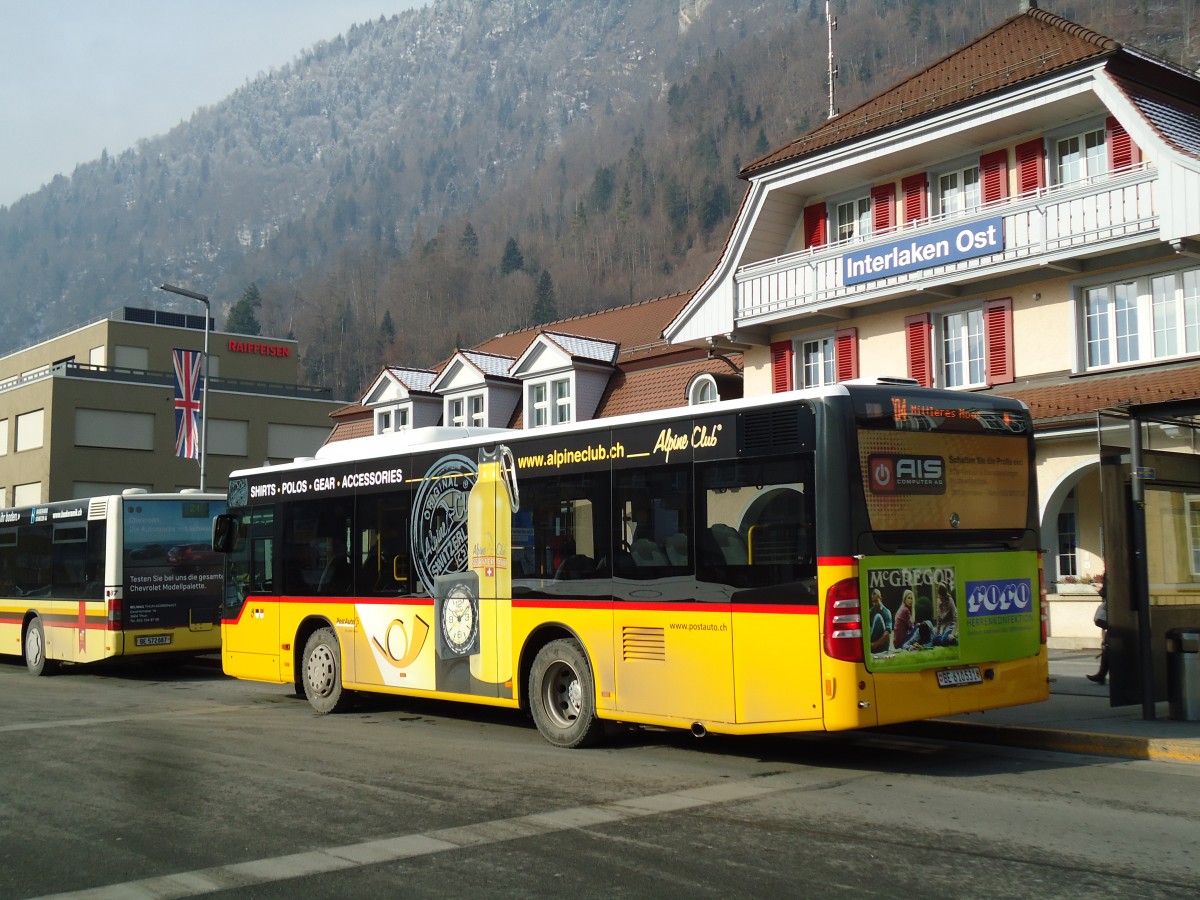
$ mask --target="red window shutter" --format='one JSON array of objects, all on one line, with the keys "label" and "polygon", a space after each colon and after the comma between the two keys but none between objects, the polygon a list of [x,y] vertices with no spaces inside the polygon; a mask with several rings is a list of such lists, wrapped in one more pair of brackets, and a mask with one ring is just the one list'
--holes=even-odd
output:
[{"label": "red window shutter", "polygon": [[857,329],[852,327],[836,331],[834,337],[836,381],[841,382],[859,377]]},{"label": "red window shutter", "polygon": [[1011,297],[987,301],[983,307],[986,348],[987,385],[1011,384],[1014,380],[1012,303]]},{"label": "red window shutter", "polygon": [[1044,142],[1040,137],[1031,141],[1018,145],[1015,150],[1017,169],[1018,193],[1022,195],[1036,191],[1045,187],[1045,147]]},{"label": "red window shutter", "polygon": [[980,162],[982,189],[982,200],[985,204],[999,201],[1008,197],[1008,177],[1007,150],[1002,149],[982,156]]},{"label": "red window shutter", "polygon": [[804,244],[806,248],[827,245],[827,211],[824,203],[819,203],[804,208]]},{"label": "red window shutter", "polygon": [[909,224],[928,217],[927,181],[924,172],[904,178],[902,182],[904,224]]},{"label": "red window shutter", "polygon": [[924,387],[933,387],[932,371],[931,318],[929,313],[923,313],[905,318],[905,324],[908,364],[908,375]]},{"label": "red window shutter", "polygon": [[873,233],[881,233],[891,230],[895,224],[895,207],[896,187],[894,183],[889,183],[872,188],[871,195],[873,226]]},{"label": "red window shutter", "polygon": [[1106,140],[1109,167],[1110,171],[1116,171],[1134,166],[1141,162],[1141,151],[1125,129],[1115,118],[1109,117],[1106,122],[1107,135]]},{"label": "red window shutter", "polygon": [[775,342],[771,344],[772,382],[773,392],[777,393],[791,390],[794,384],[793,369],[793,348],[790,340]]}]

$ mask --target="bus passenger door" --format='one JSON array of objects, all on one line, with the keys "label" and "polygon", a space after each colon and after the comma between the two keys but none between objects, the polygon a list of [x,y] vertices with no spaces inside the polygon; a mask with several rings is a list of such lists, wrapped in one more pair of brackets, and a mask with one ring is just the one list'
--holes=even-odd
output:
[{"label": "bus passenger door", "polygon": [[253,509],[241,513],[233,548],[227,558],[224,604],[222,614],[222,657],[225,674],[237,677],[274,682],[280,681],[280,606],[275,591],[276,564],[273,509]]}]

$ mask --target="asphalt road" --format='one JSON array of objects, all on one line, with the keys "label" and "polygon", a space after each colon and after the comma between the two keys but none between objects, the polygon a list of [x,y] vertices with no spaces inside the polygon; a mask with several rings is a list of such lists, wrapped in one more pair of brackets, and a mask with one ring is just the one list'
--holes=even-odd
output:
[{"label": "asphalt road", "polygon": [[1128,761],[863,734],[749,739],[706,738],[656,731],[627,732],[599,750],[565,751],[549,747],[522,716],[505,711],[394,698],[371,699],[345,715],[318,717],[286,687],[239,682],[198,667],[75,669],[37,680],[8,660],[0,661],[0,756],[6,776],[0,794],[0,898],[22,898],[68,893],[91,897],[531,897],[794,897],[1175,897],[1194,893],[1200,869],[1200,767],[1160,762]]}]

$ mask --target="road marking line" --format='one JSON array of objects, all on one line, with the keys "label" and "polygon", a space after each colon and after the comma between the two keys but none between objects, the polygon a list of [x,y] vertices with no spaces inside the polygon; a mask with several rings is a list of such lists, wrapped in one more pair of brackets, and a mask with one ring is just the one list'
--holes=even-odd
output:
[{"label": "road marking line", "polygon": [[[679,791],[603,803],[369,841],[143,879],[51,895],[41,900],[175,900],[238,887],[265,884],[399,860],[606,824],[759,797],[813,786],[813,772],[776,774],[742,782],[716,784],[685,789]],[[844,773],[830,781],[844,782]]]}]

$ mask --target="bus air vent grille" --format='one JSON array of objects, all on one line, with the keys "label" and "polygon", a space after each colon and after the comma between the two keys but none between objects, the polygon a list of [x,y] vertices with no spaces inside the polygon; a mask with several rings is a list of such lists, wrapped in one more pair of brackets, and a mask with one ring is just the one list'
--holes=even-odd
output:
[{"label": "bus air vent grille", "polygon": [[657,661],[665,661],[666,657],[665,644],[665,635],[663,627],[648,627],[626,626],[622,630],[622,652],[624,661],[638,660]]},{"label": "bus air vent grille", "polygon": [[747,413],[743,419],[743,452],[749,454],[770,452],[785,449],[796,449],[801,441],[801,432],[799,408],[795,406]]},{"label": "bus air vent grille", "polygon": [[88,520],[103,520],[107,514],[107,499],[102,497],[90,499],[87,516]]}]

